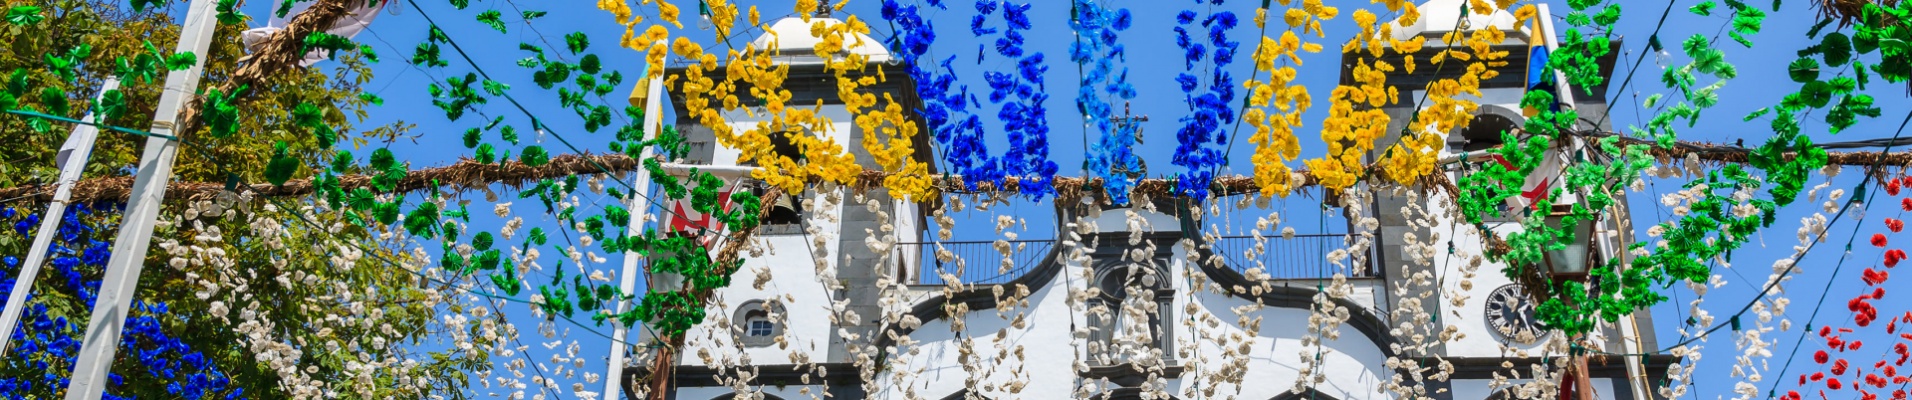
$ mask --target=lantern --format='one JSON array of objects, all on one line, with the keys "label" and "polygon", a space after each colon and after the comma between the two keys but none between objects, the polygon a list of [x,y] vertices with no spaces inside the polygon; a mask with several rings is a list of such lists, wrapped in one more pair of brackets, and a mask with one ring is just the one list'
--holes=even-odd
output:
[{"label": "lantern", "polygon": [[[1557,279],[1585,279],[1593,261],[1593,250],[1592,242],[1595,230],[1595,219],[1579,220],[1571,229],[1572,237],[1563,248],[1546,250],[1543,262],[1550,275]],[[1555,205],[1546,220],[1547,225],[1555,229],[1564,229],[1566,217],[1571,214],[1571,206],[1563,205]]]}]

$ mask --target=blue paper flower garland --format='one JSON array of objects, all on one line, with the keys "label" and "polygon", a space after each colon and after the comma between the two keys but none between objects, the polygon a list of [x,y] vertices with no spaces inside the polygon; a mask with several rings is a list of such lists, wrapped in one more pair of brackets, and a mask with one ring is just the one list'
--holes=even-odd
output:
[{"label": "blue paper flower garland", "polygon": [[[936,36],[931,22],[921,17],[916,5],[902,6],[895,0],[884,0],[881,13],[884,19],[896,25],[897,41],[892,42],[892,52],[899,55],[916,84],[915,88],[924,105],[917,111],[924,117],[927,127],[944,150],[943,157],[953,172],[963,177],[967,185],[973,190],[979,182],[1001,183],[1004,175],[998,159],[989,155],[984,138],[984,129],[980,118],[970,111],[971,104],[975,102],[966,85],[957,85],[952,64],[955,57],[950,55],[937,64],[940,68],[927,67],[922,58],[928,53]],[[930,5],[946,10],[940,1],[931,1]]]},{"label": "blue paper flower garland", "polygon": [[[1021,193],[1037,199],[1054,192],[1053,181],[1059,166],[1048,158],[1048,133],[1042,75],[1047,69],[1042,52],[1030,52],[1025,49],[1023,32],[1033,28],[1027,13],[1032,5],[985,0],[974,3],[978,14],[971,18],[970,31],[976,38],[1001,34],[993,43],[994,53],[1017,61],[1016,72],[985,72],[984,77],[990,88],[988,97],[991,104],[1000,104],[997,115],[1003,124],[1009,148],[1000,156],[992,155],[987,148],[984,121],[971,109],[982,109],[981,104],[966,85],[957,85],[953,54],[932,66],[924,59],[936,37],[932,22],[922,17],[916,5],[903,6],[895,0],[884,0],[881,13],[885,20],[897,25],[892,51],[906,64],[924,106],[919,110],[933,136],[944,148],[943,157],[953,172],[960,174],[970,188],[985,182],[1001,186],[1010,176],[1018,179]],[[986,26],[999,9],[1005,25],[1000,28]],[[979,64],[988,57],[990,45],[979,45],[976,58]],[[929,6],[946,9],[941,0],[927,1]]]},{"label": "blue paper flower garland", "polygon": [[[242,388],[231,388],[229,378],[203,354],[165,332],[158,316],[170,313],[166,303],[135,301],[132,315],[127,318],[121,342],[121,353],[136,359],[148,378],[167,382],[165,392],[174,398],[245,398]],[[31,295],[21,323],[11,339],[14,346],[0,363],[0,370],[39,371],[35,376],[0,377],[0,398],[18,398],[56,393],[66,387],[81,344],[74,336],[83,331],[79,323],[51,315],[47,303]],[[86,311],[95,303],[100,280],[86,275],[82,270],[103,268],[111,252],[110,243],[93,239],[97,230],[86,222],[94,208],[81,204],[71,206],[58,227],[56,240],[51,249],[51,272],[62,281],[58,288],[41,288],[42,292],[55,290],[72,295]],[[42,218],[37,214],[23,214],[7,207],[0,210],[0,220],[12,220],[12,229],[22,238],[28,238]],[[0,299],[9,294],[22,262],[17,256],[0,257]],[[109,373],[110,389],[124,387],[125,377],[117,373]],[[106,399],[131,399],[108,393]]]},{"label": "blue paper flower garland", "polygon": [[[1176,78],[1192,113],[1180,119],[1183,125],[1177,132],[1178,146],[1171,163],[1188,168],[1178,178],[1176,192],[1197,199],[1206,199],[1217,168],[1227,162],[1223,149],[1229,139],[1223,125],[1235,122],[1236,115],[1230,104],[1235,100],[1234,79],[1224,68],[1233,61],[1240,43],[1228,39],[1227,31],[1237,26],[1239,20],[1232,11],[1212,12],[1198,20],[1196,11],[1184,10],[1177,14],[1177,45],[1184,51],[1185,71]],[[1204,85],[1195,73],[1197,64],[1209,57],[1207,89],[1197,93]],[[1190,29],[1206,32],[1205,42],[1190,35]],[[1197,4],[1222,5],[1223,0],[1195,0]]]},{"label": "blue paper flower garland", "polygon": [[1136,126],[1132,123],[1116,123],[1113,107],[1105,95],[1126,100],[1136,97],[1135,88],[1127,82],[1128,69],[1125,65],[1116,71],[1116,62],[1125,61],[1126,49],[1117,40],[1117,33],[1130,27],[1133,18],[1128,8],[1110,10],[1093,1],[1074,0],[1074,14],[1071,21],[1077,40],[1071,48],[1071,60],[1083,69],[1076,101],[1077,106],[1084,118],[1096,127],[1100,135],[1085,156],[1088,173],[1103,180],[1103,185],[1112,202],[1119,205],[1129,203],[1129,191],[1138,178],[1126,172],[1140,170],[1140,160],[1133,151],[1136,141]]},{"label": "blue paper flower garland", "polygon": [[[1047,112],[1043,104],[1048,98],[1043,85],[1043,75],[1047,70],[1043,52],[1026,52],[1023,32],[1032,29],[1032,23],[1027,14],[1033,3],[1018,4],[1006,1],[982,0],[975,3],[979,14],[972,19],[972,33],[979,37],[995,33],[996,28],[984,28],[985,19],[1000,7],[1004,25],[1001,36],[994,41],[996,54],[1017,60],[1015,73],[990,71],[983,74],[990,87],[989,98],[991,104],[1001,104],[997,116],[1002,122],[1010,146],[1002,157],[1003,175],[1019,177],[1021,193],[1037,199],[1054,192],[1053,181],[1059,166],[1048,158],[1049,150]],[[985,46],[978,45],[978,64],[986,58]]]}]

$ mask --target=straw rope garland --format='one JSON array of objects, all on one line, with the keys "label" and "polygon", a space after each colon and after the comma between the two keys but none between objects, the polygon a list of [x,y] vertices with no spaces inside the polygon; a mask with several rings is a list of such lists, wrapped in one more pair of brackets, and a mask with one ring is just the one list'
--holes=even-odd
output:
[{"label": "straw rope garland", "polygon": [[[515,161],[489,165],[465,158],[449,166],[412,170],[399,181],[394,192],[407,192],[439,187],[455,190],[474,190],[497,183],[516,188],[538,180],[572,175],[629,172],[639,167],[636,159],[622,155],[571,155],[554,156],[545,166],[529,167]],[[1694,161],[1725,164],[1749,162],[1750,149],[1698,142],[1682,142],[1671,148],[1652,148],[1647,151],[1663,165]],[[117,201],[125,199],[130,191],[132,176],[87,179],[76,183],[73,190],[73,202]],[[1853,166],[1912,166],[1912,151],[1882,152],[1870,151],[1828,152],[1829,164]],[[227,189],[225,184],[204,182],[175,182],[168,188],[169,200],[182,201],[211,199]],[[310,179],[294,179],[281,186],[263,184],[237,185],[257,196],[279,197],[310,195],[314,189]],[[1102,180],[1058,176],[1055,182],[1060,200],[1079,201],[1084,195],[1094,195],[1102,189]],[[1217,176],[1213,189],[1217,197],[1258,193],[1260,189],[1251,176]],[[0,188],[0,199],[50,200],[53,192],[50,184]],[[1169,195],[1176,183],[1174,179],[1144,179],[1136,183],[1133,193],[1155,197]],[[931,181],[938,192],[960,193],[971,192],[958,175],[939,175]],[[973,192],[1011,194],[1019,189],[1018,179],[1009,176],[1001,187],[987,183],[980,184]],[[878,171],[862,171],[855,187],[859,189],[879,187],[888,174]],[[346,190],[372,186],[370,175],[341,175],[341,187]],[[1315,187],[1320,184],[1310,172],[1296,171],[1295,188]],[[1423,185],[1436,184],[1449,193],[1459,193],[1453,182],[1438,178],[1423,181]],[[1623,144],[1648,143],[1639,139],[1621,138]]]}]

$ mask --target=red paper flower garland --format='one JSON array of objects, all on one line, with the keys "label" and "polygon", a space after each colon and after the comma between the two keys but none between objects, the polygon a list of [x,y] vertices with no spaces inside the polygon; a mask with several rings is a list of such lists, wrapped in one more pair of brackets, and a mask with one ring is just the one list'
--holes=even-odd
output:
[{"label": "red paper flower garland", "polygon": [[[1880,361],[1867,365],[1862,362],[1857,364],[1837,355],[1861,350],[1865,346],[1862,339],[1846,336],[1855,332],[1853,328],[1820,327],[1817,333],[1824,341],[1827,349],[1813,352],[1812,361],[1827,368],[1823,371],[1799,374],[1798,380],[1802,388],[1811,383],[1822,382],[1824,389],[1816,390],[1821,398],[1828,398],[1827,390],[1842,390],[1848,387],[1858,392],[1862,400],[1879,400],[1884,390],[1892,386],[1912,383],[1912,376],[1901,375],[1899,371],[1912,357],[1912,333],[1901,333],[1898,328],[1900,322],[1912,323],[1912,310],[1886,320],[1885,333],[1899,342],[1892,344],[1889,354],[1880,354]],[[1870,238],[1870,245],[1884,249],[1882,267],[1867,267],[1859,278],[1871,290],[1863,290],[1847,302],[1847,308],[1852,314],[1852,323],[1860,328],[1866,328],[1881,320],[1881,313],[1875,301],[1883,300],[1887,294],[1886,285],[1890,278],[1890,270],[1909,257],[1903,249],[1888,248],[1890,241],[1886,235],[1904,232],[1905,221],[1898,218],[1885,218],[1883,222],[1887,232],[1874,233]],[[1912,185],[1912,176],[1885,181],[1885,193],[1897,197],[1907,187]],[[1904,388],[1891,391],[1891,400],[1907,400],[1908,394]],[[1799,391],[1789,391],[1781,398],[1785,400],[1803,400]],[[1912,198],[1901,198],[1901,208],[1912,212]]]}]

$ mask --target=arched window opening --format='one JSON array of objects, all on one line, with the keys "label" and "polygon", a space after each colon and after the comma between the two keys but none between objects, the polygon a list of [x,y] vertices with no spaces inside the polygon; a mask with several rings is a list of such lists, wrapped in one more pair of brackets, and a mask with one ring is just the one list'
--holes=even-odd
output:
[{"label": "arched window opening", "polygon": [[[1172,338],[1165,322],[1171,320],[1174,292],[1169,278],[1160,268],[1170,262],[1165,258],[1159,258],[1145,264],[1120,261],[1105,262],[1097,265],[1097,286],[1101,295],[1089,299],[1089,306],[1103,312],[1091,312],[1087,318],[1091,329],[1089,360],[1091,365],[1118,365],[1126,363],[1140,354],[1120,351],[1119,343],[1141,344],[1160,351],[1165,362],[1172,361],[1174,352]],[[1136,320],[1124,310],[1129,308],[1152,309],[1146,321]]]},{"label": "arched window opening", "polygon": [[758,347],[767,346],[775,343],[777,337],[783,334],[783,319],[780,306],[760,300],[753,300],[744,303],[737,308],[733,322],[739,332],[739,342],[746,347]]},{"label": "arched window opening", "polygon": [[[807,191],[796,193],[785,193],[773,201],[769,210],[762,217],[762,226],[759,234],[784,234],[801,232],[799,227],[806,213],[801,203]],[[811,135],[807,130],[784,130],[769,134],[772,152],[778,157],[791,160],[798,165],[806,164],[806,160],[801,148],[796,143],[793,135]],[[753,185],[753,193],[761,197],[768,192],[768,187],[761,184]],[[747,165],[756,165],[754,160]]]},{"label": "arched window opening", "polygon": [[1468,152],[1481,151],[1501,146],[1504,142],[1501,134],[1519,129],[1520,123],[1513,118],[1496,113],[1484,111],[1475,116],[1468,126],[1460,131],[1457,146],[1452,146],[1459,150]]}]

